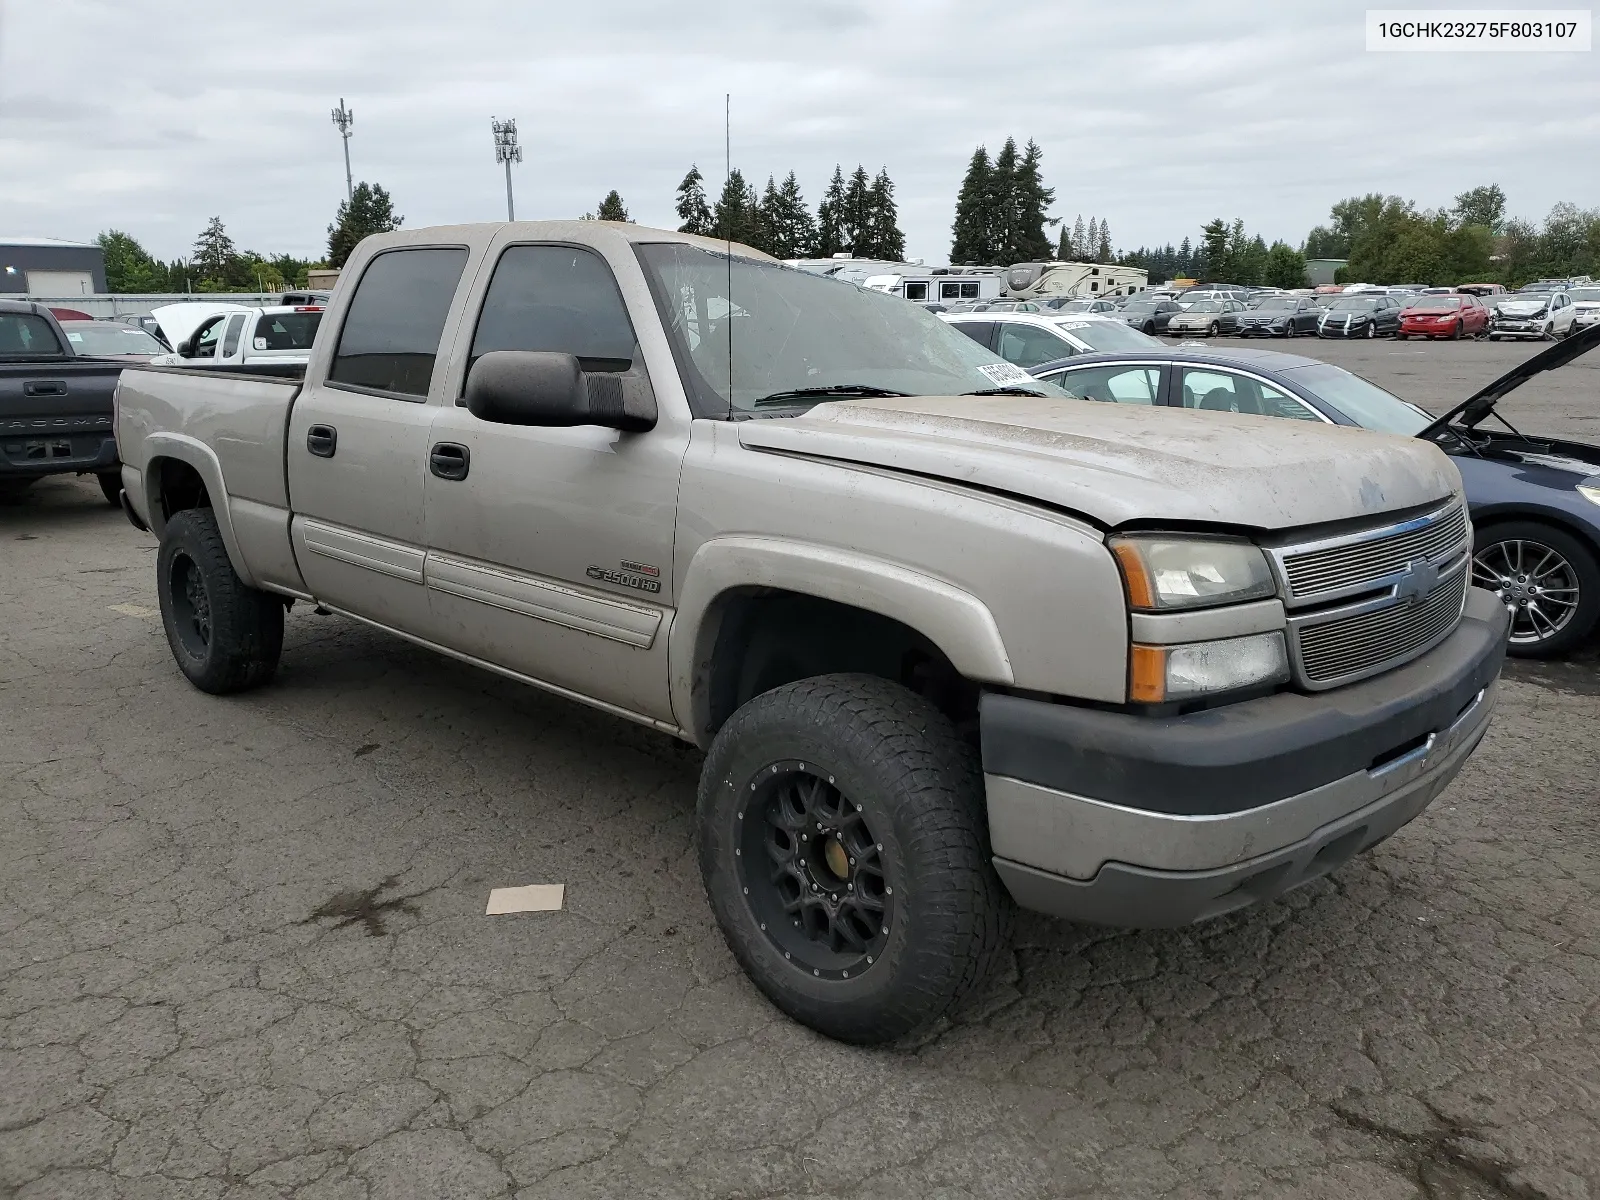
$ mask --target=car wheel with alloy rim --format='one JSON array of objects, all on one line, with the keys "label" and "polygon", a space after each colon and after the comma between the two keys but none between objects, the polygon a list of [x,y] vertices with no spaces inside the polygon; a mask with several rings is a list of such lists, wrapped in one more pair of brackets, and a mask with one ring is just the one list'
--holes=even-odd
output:
[{"label": "car wheel with alloy rim", "polygon": [[1451,340],[1460,340],[1464,332],[1464,326],[1462,321],[1457,320],[1454,325],[1452,332],[1450,336]]},{"label": "car wheel with alloy rim", "polygon": [[1580,644],[1592,631],[1600,615],[1600,564],[1592,549],[1566,531],[1538,522],[1506,522],[1478,531],[1472,568],[1474,585],[1495,592],[1509,607],[1512,619],[1508,652],[1519,657],[1546,658],[1562,655]]},{"label": "car wheel with alloy rim", "polygon": [[1220,331],[1219,323],[1212,321],[1206,331],[1209,336],[1217,336]]},{"label": "car wheel with alloy rim", "polygon": [[1376,322],[1368,322],[1365,327],[1365,331],[1364,336],[1369,339],[1374,339],[1377,335]]},{"label": "car wheel with alloy rim", "polygon": [[702,772],[697,812],[700,866],[708,897],[727,944],[749,977],[784,1013],[828,1036],[859,1043],[884,1042],[923,1029],[958,1005],[991,972],[1007,940],[1013,905],[992,867],[985,817],[983,779],[976,753],[932,704],[897,684],[871,676],[841,674],[808,678],[759,695],[737,710],[715,735]]}]

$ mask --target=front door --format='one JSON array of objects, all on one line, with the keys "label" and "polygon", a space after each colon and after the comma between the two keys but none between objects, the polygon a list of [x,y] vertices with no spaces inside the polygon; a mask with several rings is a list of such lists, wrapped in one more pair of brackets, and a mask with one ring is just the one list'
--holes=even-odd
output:
[{"label": "front door", "polygon": [[[673,595],[671,568],[678,479],[687,441],[687,423],[665,420],[646,433],[626,433],[599,427],[537,428],[485,422],[458,403],[441,407],[431,432],[434,453],[443,457],[426,481],[429,589],[444,644],[563,689],[660,720],[671,720],[665,648]],[[591,389],[650,389],[649,375],[611,266],[598,252],[568,244],[509,244],[500,255],[475,324],[464,379],[480,354],[502,350],[563,352],[577,357]]]},{"label": "front door", "polygon": [[290,494],[295,510],[291,532],[297,561],[309,591],[320,601],[352,614],[426,638],[433,628],[424,578],[425,535],[423,509],[431,421],[438,410],[427,402],[442,333],[468,256],[464,247],[420,247],[389,250],[374,257],[365,269],[350,302],[326,379],[308,386],[293,406],[286,450]]}]

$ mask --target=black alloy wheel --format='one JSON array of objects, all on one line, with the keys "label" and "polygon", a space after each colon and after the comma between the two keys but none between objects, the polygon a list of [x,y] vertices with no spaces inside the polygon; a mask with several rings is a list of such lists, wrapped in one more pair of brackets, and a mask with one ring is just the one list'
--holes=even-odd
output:
[{"label": "black alloy wheel", "polygon": [[992,866],[979,755],[929,701],[886,679],[850,674],[811,676],[747,700],[716,732],[702,768],[696,818],[700,867],[711,909],[732,953],[753,983],[784,1013],[828,1036],[860,1044],[890,1041],[927,1027],[957,1007],[991,974],[1007,941],[1014,907]]},{"label": "black alloy wheel", "polygon": [[1511,611],[1509,654],[1521,657],[1547,658],[1562,655],[1584,641],[1600,617],[1600,563],[1589,548],[1565,531],[1537,522],[1508,522],[1479,532],[1472,565],[1472,583],[1496,594]]},{"label": "black alloy wheel", "polygon": [[1218,322],[1212,321],[1207,330],[1208,336],[1216,337],[1220,331],[1220,327]]},{"label": "black alloy wheel", "polygon": [[771,764],[748,786],[748,803],[738,816],[741,885],[761,929],[784,958],[819,979],[842,980],[858,977],[881,956],[892,926],[893,890],[885,872],[882,843],[877,842],[859,805],[844,796],[834,777],[803,761],[787,760]]},{"label": "black alloy wheel", "polygon": [[180,670],[197,688],[217,695],[254,688],[270,680],[276,669],[283,644],[284,605],[280,598],[247,586],[234,570],[214,512],[207,507],[177,511],[166,523],[156,557],[156,589],[169,646]]},{"label": "black alloy wheel", "polygon": [[1156,332],[1156,326],[1153,320],[1147,320],[1141,330],[1144,333],[1148,336],[1153,336]]},{"label": "black alloy wheel", "polygon": [[186,651],[196,659],[204,659],[211,644],[212,628],[211,601],[199,565],[182,549],[170,555],[166,568],[165,592],[171,596],[172,630]]}]

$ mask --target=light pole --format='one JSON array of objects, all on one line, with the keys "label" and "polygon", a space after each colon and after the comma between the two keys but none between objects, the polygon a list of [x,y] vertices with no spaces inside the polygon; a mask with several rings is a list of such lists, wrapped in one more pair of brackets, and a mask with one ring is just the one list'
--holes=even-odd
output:
[{"label": "light pole", "polygon": [[491,117],[492,127],[495,143],[496,162],[505,164],[508,221],[515,221],[511,171],[511,164],[522,162],[522,151],[518,141],[517,127],[515,119],[501,121],[497,118]]},{"label": "light pole", "polygon": [[353,110],[347,109],[342,97],[339,106],[331,112],[332,121],[340,131],[343,143],[347,182],[347,199],[353,202],[353,183],[350,162],[349,141],[353,124]]}]

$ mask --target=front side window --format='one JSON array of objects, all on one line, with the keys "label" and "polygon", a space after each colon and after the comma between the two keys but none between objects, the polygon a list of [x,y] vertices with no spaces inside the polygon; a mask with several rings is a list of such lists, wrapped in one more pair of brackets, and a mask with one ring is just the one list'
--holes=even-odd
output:
[{"label": "front side window", "polygon": [[329,382],[404,398],[421,399],[427,395],[446,319],[467,259],[465,248],[417,248],[381,252],[367,265],[349,306],[329,374]]},{"label": "front side window", "polygon": [[65,352],[47,320],[33,313],[0,313],[0,358],[11,356],[63,356]]},{"label": "front side window", "polygon": [[217,316],[204,323],[194,335],[191,358],[215,358],[221,335],[225,325],[226,318]]},{"label": "front side window", "polygon": [[1184,368],[1182,378],[1182,403],[1184,407],[1204,411],[1224,411],[1310,421],[1322,421],[1321,417],[1301,400],[1256,379],[1227,372]]},{"label": "front side window", "polygon": [[586,372],[624,372],[632,365],[637,340],[612,270],[598,254],[575,246],[510,246],[499,259],[481,310],[472,345],[468,371],[482,354],[497,351],[555,352],[573,354]]},{"label": "front side window", "polygon": [[1001,358],[1025,369],[1068,356],[1077,352],[1077,348],[1048,330],[1018,322],[1005,322],[1001,327],[997,349]]},{"label": "front side window", "polygon": [[1083,400],[1152,406],[1156,404],[1159,392],[1160,370],[1153,366],[1131,367],[1122,365],[1072,369],[1052,378],[1071,395]]}]

